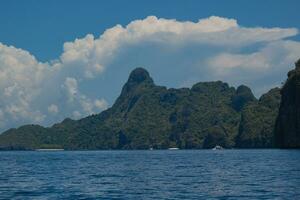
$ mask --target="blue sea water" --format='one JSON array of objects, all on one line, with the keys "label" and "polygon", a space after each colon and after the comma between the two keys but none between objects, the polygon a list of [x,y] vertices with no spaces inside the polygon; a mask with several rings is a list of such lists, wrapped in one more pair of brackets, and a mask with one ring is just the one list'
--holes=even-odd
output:
[{"label": "blue sea water", "polygon": [[300,199],[300,150],[226,150],[222,151],[202,150],[153,151],[71,151],[49,152],[32,152],[20,151],[0,152],[0,199],[112,199],[289,199]]}]

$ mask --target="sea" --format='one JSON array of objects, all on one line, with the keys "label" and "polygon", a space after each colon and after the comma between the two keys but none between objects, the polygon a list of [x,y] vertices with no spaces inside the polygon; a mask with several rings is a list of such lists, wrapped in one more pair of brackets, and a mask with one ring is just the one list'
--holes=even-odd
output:
[{"label": "sea", "polygon": [[0,151],[0,199],[18,199],[22,200],[33,199],[66,199],[70,200],[83,199],[138,199],[167,199],[171,200],[180,199],[219,199],[223,200],[250,199],[260,200],[273,199],[300,200],[300,150],[257,149],[245,150],[236,150],[167,150],[91,151]]}]

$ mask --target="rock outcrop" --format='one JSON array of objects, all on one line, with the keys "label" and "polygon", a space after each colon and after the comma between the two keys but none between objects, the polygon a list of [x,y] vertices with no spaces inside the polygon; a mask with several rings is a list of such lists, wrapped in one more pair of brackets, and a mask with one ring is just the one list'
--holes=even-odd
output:
[{"label": "rock outcrop", "polygon": [[282,97],[278,117],[276,123],[275,133],[276,137],[276,146],[282,148],[300,148],[300,58],[295,64],[295,69],[289,72],[288,73],[288,78],[283,87],[281,91]]}]

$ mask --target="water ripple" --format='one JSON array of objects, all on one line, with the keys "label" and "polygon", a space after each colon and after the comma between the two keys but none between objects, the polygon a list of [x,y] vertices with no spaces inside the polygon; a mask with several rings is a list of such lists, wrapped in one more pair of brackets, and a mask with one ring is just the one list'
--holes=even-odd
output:
[{"label": "water ripple", "polygon": [[227,199],[300,199],[300,151],[294,150],[227,150],[218,152],[207,150],[183,151],[81,151],[49,152],[0,152],[0,199]]}]

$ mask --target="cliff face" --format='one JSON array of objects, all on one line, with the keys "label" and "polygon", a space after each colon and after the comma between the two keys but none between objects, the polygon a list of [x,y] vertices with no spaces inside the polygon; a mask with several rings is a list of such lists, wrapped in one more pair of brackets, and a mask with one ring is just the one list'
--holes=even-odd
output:
[{"label": "cliff face", "polygon": [[274,147],[274,127],[276,119],[278,112],[280,101],[280,88],[274,88],[265,94],[261,96],[261,98],[257,101],[253,101],[249,104],[245,105],[241,113],[241,120],[239,128],[239,134],[236,141],[236,147],[241,148],[269,148]]},{"label": "cliff face", "polygon": [[276,123],[275,133],[276,137],[276,146],[283,148],[300,148],[300,58],[295,65],[295,69],[288,73],[288,78],[281,91],[282,98],[278,117]]},{"label": "cliff face", "polygon": [[171,147],[176,147],[184,149],[205,148],[211,148],[217,145],[229,148],[236,147],[244,148],[249,147],[271,147],[273,143],[273,129],[280,99],[279,92],[270,92],[257,100],[247,86],[241,86],[236,89],[221,81],[197,83],[192,88],[170,89],[156,85],[145,69],[139,68],[132,71],[127,82],[124,86],[120,95],[112,107],[98,114],[78,120],[67,119],[49,128],[31,125],[23,126],[17,129],[11,129],[0,135],[0,149],[25,149],[48,148],[81,149],[147,149],[151,147],[158,149],[163,149]]}]

